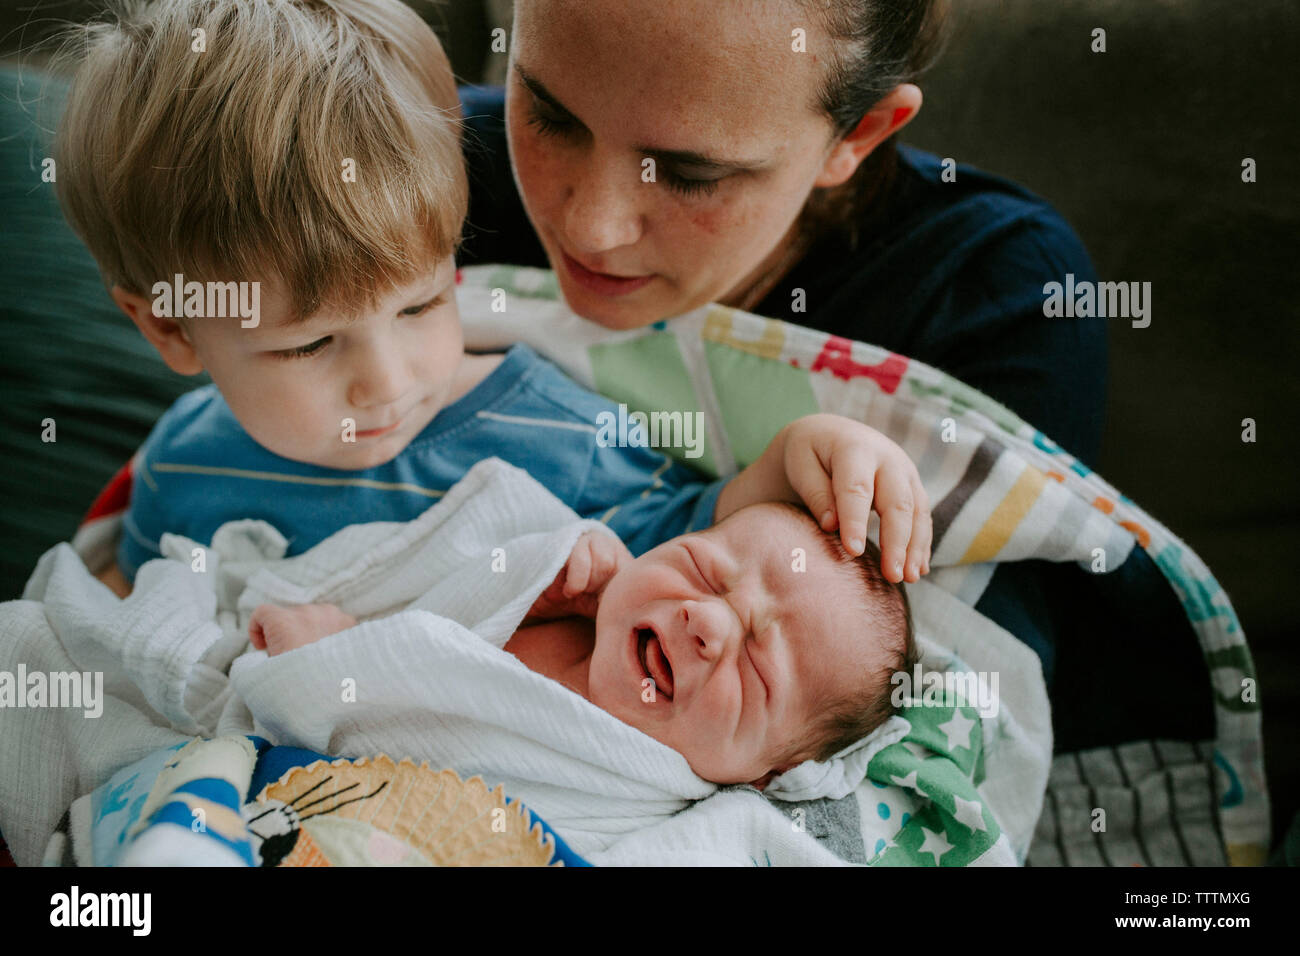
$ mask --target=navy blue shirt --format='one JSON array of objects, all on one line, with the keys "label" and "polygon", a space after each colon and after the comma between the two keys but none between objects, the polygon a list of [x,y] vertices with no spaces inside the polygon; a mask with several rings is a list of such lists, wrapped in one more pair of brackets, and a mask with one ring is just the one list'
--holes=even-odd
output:
[{"label": "navy blue shirt", "polygon": [[[901,145],[893,179],[852,237],[847,230],[826,232],[753,311],[898,352],[945,371],[1004,404],[1091,467],[1095,466],[1101,439],[1108,367],[1106,320],[1045,317],[1043,286],[1073,273],[1077,281],[1097,279],[1090,258],[1075,232],[1047,202],[1007,180],[959,163],[954,182],[943,182],[939,157]],[[462,88],[471,198],[461,263],[496,262],[548,267],[547,257],[527,220],[509,164],[504,123],[504,91],[499,87]],[[1082,587],[1074,568],[1041,560],[1001,564],[975,607],[1038,652],[1051,689],[1060,638],[1081,647],[1090,639],[1076,622],[1078,602],[1052,597]],[[1080,717],[1074,739],[1058,725],[1058,744],[1086,745],[1094,734],[1107,741],[1115,728]],[[791,312],[795,289],[804,289],[805,312]]]}]

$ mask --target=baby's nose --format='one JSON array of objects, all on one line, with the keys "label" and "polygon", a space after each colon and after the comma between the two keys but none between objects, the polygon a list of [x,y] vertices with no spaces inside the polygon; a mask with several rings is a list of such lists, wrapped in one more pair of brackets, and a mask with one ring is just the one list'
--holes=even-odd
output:
[{"label": "baby's nose", "polygon": [[722,602],[708,602],[684,601],[679,612],[685,632],[694,643],[694,649],[708,656],[720,654],[729,634],[736,629],[730,625],[729,615],[722,607],[716,606]]}]

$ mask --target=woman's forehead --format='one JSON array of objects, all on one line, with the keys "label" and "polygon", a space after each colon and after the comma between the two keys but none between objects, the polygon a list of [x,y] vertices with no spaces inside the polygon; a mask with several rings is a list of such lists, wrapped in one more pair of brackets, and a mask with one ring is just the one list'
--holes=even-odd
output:
[{"label": "woman's forehead", "polygon": [[[632,126],[664,148],[698,149],[700,143],[668,142],[668,136],[701,131],[706,138],[731,130],[785,132],[819,121],[817,101],[828,51],[816,49],[822,35],[804,13],[802,4],[778,0],[755,2],[684,0],[660,3],[630,3],[625,0],[518,0],[511,58],[548,87],[576,117],[592,128],[604,125]],[[809,41],[799,45],[791,39],[794,28],[805,30]]]}]

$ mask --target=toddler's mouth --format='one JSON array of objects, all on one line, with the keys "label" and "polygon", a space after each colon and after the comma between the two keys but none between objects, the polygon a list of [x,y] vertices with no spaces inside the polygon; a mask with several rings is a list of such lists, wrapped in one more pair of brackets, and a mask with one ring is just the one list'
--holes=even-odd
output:
[{"label": "toddler's mouth", "polygon": [[638,627],[637,631],[638,647],[638,658],[644,674],[654,681],[656,692],[671,701],[673,692],[673,676],[671,666],[655,631],[650,627]]}]

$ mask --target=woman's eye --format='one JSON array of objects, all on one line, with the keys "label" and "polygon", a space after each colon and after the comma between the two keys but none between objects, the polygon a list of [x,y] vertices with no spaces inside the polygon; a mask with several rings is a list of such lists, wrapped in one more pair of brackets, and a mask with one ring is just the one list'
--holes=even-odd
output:
[{"label": "woman's eye", "polygon": [[534,108],[531,112],[527,122],[536,129],[540,135],[566,137],[572,135],[575,131],[575,127],[571,122],[546,115]]},{"label": "woman's eye", "polygon": [[684,196],[711,195],[717,188],[722,179],[695,179],[668,172],[665,176],[665,182],[676,192]]},{"label": "woman's eye", "polygon": [[328,336],[309,344],[293,349],[270,353],[277,359],[290,359],[307,357],[318,353],[332,340]]}]

